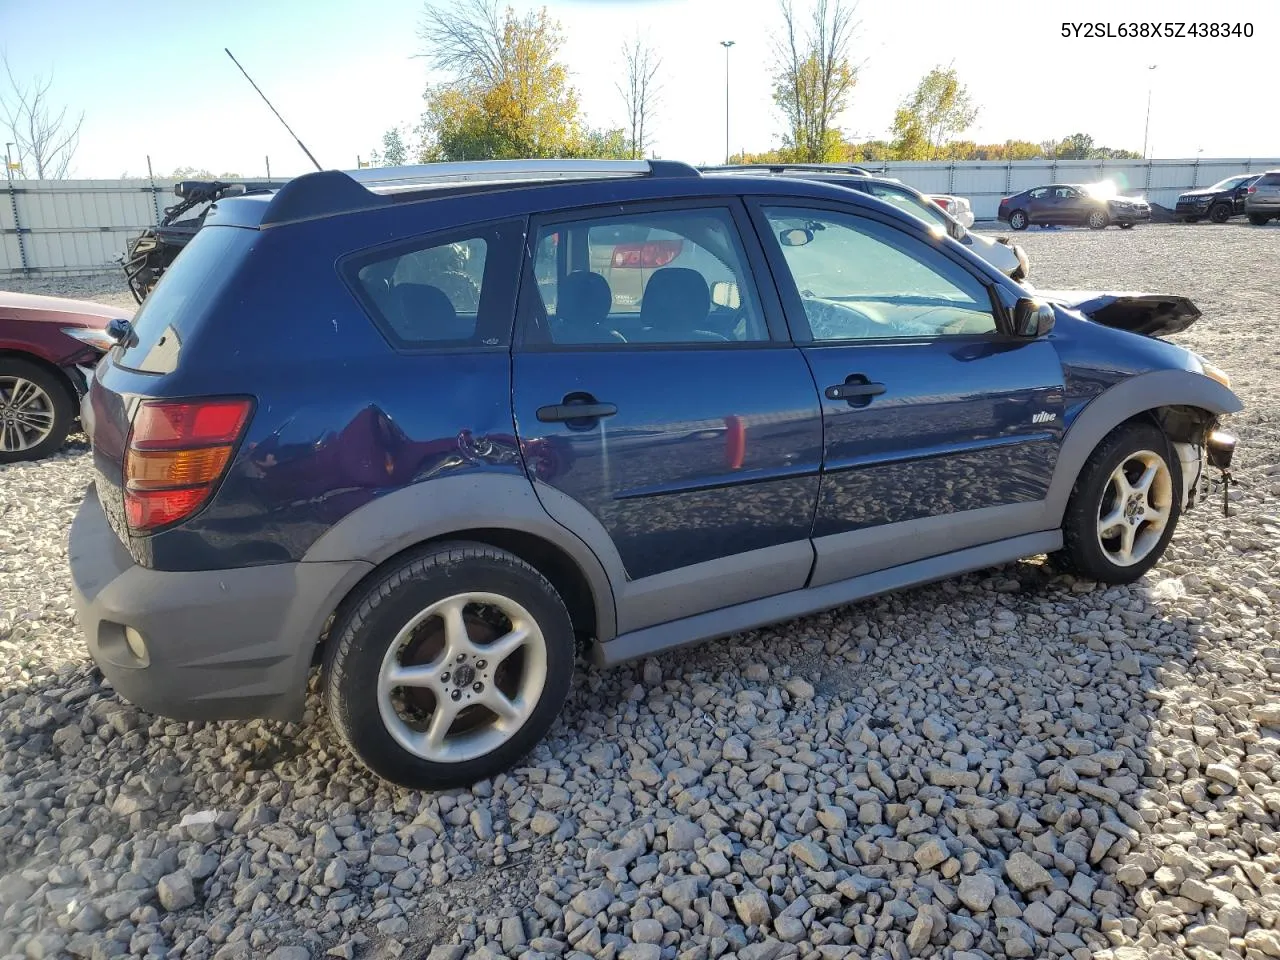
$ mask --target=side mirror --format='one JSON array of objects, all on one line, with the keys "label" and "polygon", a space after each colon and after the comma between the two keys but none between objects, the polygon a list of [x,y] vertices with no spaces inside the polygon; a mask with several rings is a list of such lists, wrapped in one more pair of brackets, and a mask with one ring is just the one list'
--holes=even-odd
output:
[{"label": "side mirror", "polygon": [[968,235],[968,232],[964,225],[956,221],[950,221],[950,233],[952,238],[959,242],[965,242]]},{"label": "side mirror", "polygon": [[805,228],[793,228],[784,230],[779,233],[779,240],[784,247],[795,247],[805,245],[813,241],[815,234],[811,229]]},{"label": "side mirror", "polygon": [[1035,338],[1047,335],[1054,327],[1056,316],[1050,304],[1023,297],[1018,299],[1014,307],[1014,327],[1016,335],[1029,338]]}]

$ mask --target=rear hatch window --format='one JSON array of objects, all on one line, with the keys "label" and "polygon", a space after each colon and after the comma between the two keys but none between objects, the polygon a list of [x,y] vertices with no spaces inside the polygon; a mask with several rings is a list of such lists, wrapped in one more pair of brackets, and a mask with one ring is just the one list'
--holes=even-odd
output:
[{"label": "rear hatch window", "polygon": [[121,367],[147,373],[165,374],[177,370],[184,342],[207,313],[207,308],[234,275],[237,267],[257,236],[258,231],[228,226],[209,226],[200,230],[178,256],[136,314],[133,321],[136,343],[118,352],[112,361]]},{"label": "rear hatch window", "polygon": [[1256,187],[1275,187],[1280,186],[1280,173],[1270,173],[1260,178],[1256,183]]}]

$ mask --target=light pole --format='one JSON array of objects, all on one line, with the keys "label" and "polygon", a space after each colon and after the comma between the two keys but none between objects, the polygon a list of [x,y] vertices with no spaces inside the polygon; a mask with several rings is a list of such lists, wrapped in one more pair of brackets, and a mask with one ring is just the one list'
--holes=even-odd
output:
[{"label": "light pole", "polygon": [[1144,129],[1144,141],[1143,160],[1148,159],[1148,149],[1149,127],[1151,105],[1152,93],[1152,80],[1150,76],[1150,71],[1154,71],[1158,65],[1148,65],[1149,76],[1148,97],[1146,119],[1146,123]]},{"label": "light pole", "polygon": [[727,165],[730,161],[729,109],[729,52],[731,47],[735,45],[735,40],[720,41],[726,52],[725,81],[725,162]]},{"label": "light pole", "polygon": [[12,178],[13,168],[10,150],[15,144],[11,142],[6,142],[6,172],[8,178],[11,182]]}]

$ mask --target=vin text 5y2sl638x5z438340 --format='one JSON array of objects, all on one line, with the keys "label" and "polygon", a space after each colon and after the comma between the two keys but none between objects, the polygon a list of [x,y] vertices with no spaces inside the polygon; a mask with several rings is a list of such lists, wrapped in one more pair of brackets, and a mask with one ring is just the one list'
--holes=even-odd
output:
[{"label": "vin text 5y2sl638x5z438340", "polygon": [[1175,21],[1128,21],[1119,23],[1099,22],[1061,22],[1061,36],[1065,38],[1098,39],[1141,38],[1190,38],[1205,39],[1228,38],[1251,38],[1254,34],[1254,24],[1250,22],[1202,21],[1197,22]]}]

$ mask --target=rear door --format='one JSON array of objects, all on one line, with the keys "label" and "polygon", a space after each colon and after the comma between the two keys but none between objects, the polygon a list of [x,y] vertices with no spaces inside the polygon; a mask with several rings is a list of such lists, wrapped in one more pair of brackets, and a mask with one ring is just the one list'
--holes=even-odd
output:
[{"label": "rear door", "polygon": [[1038,531],[1063,428],[1063,374],[1054,346],[1046,339],[1015,338],[984,274],[945,246],[870,212],[823,203],[763,199],[752,202],[756,223],[770,257],[788,319],[821,392],[825,433],[823,475],[813,534],[817,557],[813,586],[946,552]]},{"label": "rear door", "polygon": [[532,255],[521,293],[513,361],[515,414],[522,451],[542,503],[552,516],[601,551],[614,576],[620,633],[803,586],[813,566],[809,532],[817,499],[823,424],[812,376],[801,352],[787,339],[784,320],[759,249],[739,201],[719,200],[627,205],[534,219],[528,240]]},{"label": "rear door", "polygon": [[1052,215],[1054,208],[1051,188],[1041,187],[1029,191],[1027,205],[1029,214],[1033,222],[1040,223],[1052,222]]}]

